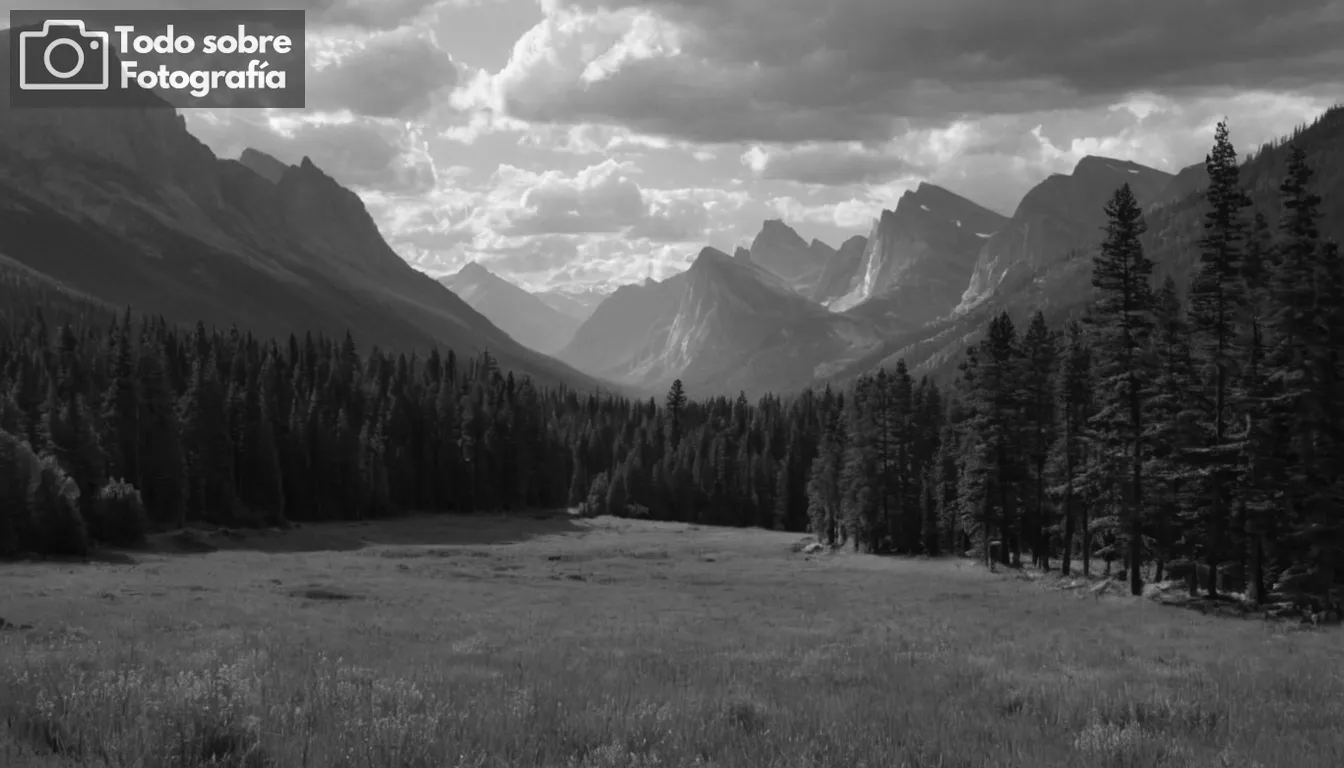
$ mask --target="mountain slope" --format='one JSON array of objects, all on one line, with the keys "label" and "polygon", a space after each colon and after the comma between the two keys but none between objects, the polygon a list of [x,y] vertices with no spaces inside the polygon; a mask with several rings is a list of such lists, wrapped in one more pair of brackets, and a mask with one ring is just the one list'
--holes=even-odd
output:
[{"label": "mountain slope", "polygon": [[572,340],[557,354],[558,358],[578,369],[608,380],[629,379],[629,372],[636,367],[651,340],[664,337],[674,317],[688,274],[683,272],[663,280],[621,286],[602,302],[575,332]]},{"label": "mountain slope", "polygon": [[[185,129],[182,118],[171,108],[9,110],[7,91],[0,93],[0,253],[67,286],[110,303],[164,316],[175,321],[231,325],[268,336],[317,331],[338,335],[350,328],[360,340],[410,352],[444,345],[469,356],[488,347],[503,366],[548,382],[597,387],[600,382],[523,347],[431,278],[412,269],[388,247],[359,198],[307,161],[282,168],[274,182],[238,161],[219,159]],[[0,67],[8,68],[8,35],[0,39]]]},{"label": "mountain slope", "polygon": [[1186,167],[1180,170],[1149,205],[1150,209],[1156,207],[1184,201],[1187,197],[1204,191],[1208,187],[1209,179],[1205,164],[1201,162]]},{"label": "mountain slope", "polygon": [[505,332],[528,348],[546,354],[554,353],[568,343],[579,324],[579,320],[556,310],[538,298],[512,283],[494,274],[478,263],[471,262],[453,275],[442,277],[439,281]]},{"label": "mountain slope", "polygon": [[899,331],[915,327],[950,312],[957,304],[975,267],[985,241],[1008,222],[1003,216],[938,186],[922,183],[917,188],[903,194],[894,211],[884,211],[874,226],[850,290],[829,305],[833,311],[851,311]]},{"label": "mountain slope", "polygon": [[858,235],[848,238],[827,260],[810,294],[812,300],[825,305],[850,292],[860,276],[860,269],[867,246],[868,238]]},{"label": "mountain slope", "polygon": [[1054,174],[1030,190],[1020,203],[1011,221],[984,244],[970,282],[961,299],[958,311],[965,311],[992,296],[1004,281],[1015,281],[1068,258],[1074,250],[1091,247],[1097,239],[1098,228],[1104,223],[1103,207],[1115,189],[1128,182],[1141,205],[1147,206],[1156,201],[1174,177],[1170,174],[1130,162],[1092,156],[1081,159],[1070,175]]},{"label": "mountain slope", "polygon": [[797,293],[781,278],[757,265],[733,258],[712,248],[704,248],[687,272],[656,285],[621,288],[580,329],[574,342],[559,356],[582,370],[649,391],[661,391],[676,378],[698,396],[721,394],[783,392],[807,386],[819,375],[830,375],[829,365],[872,351],[880,343],[876,335],[859,321],[832,313]]}]

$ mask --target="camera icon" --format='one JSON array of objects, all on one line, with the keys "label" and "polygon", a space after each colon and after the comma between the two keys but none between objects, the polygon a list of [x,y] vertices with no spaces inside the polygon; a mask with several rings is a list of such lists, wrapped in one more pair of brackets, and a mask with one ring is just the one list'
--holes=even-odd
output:
[{"label": "camera icon", "polygon": [[45,20],[41,31],[24,31],[19,34],[18,86],[21,90],[36,91],[80,91],[107,90],[109,86],[109,35],[103,31],[87,31],[82,20]]}]

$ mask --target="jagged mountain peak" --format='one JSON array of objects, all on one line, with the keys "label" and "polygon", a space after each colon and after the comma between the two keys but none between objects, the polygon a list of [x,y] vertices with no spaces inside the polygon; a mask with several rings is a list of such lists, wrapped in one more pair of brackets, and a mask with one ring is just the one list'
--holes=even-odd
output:
[{"label": "jagged mountain peak", "polygon": [[750,250],[739,245],[734,251],[733,258],[740,261],[749,261],[751,256]]},{"label": "jagged mountain peak", "polygon": [[705,269],[724,264],[733,263],[732,257],[720,250],[706,245],[699,253],[691,265],[690,270]]},{"label": "jagged mountain peak", "polygon": [[1071,175],[1077,175],[1094,172],[1099,172],[1164,173],[1150,167],[1131,161],[1097,155],[1086,155],[1076,163]]},{"label": "jagged mountain peak", "polygon": [[915,188],[906,190],[898,200],[897,205],[893,211],[883,211],[878,222],[898,214],[913,214],[917,209],[921,214],[932,214],[956,222],[961,215],[976,216],[987,209],[975,202],[946,188],[922,180]]},{"label": "jagged mountain peak", "polygon": [[459,269],[455,276],[476,279],[495,276],[494,273],[478,261],[472,260]]},{"label": "jagged mountain peak", "polygon": [[274,184],[278,184],[283,177],[286,170],[289,166],[273,156],[254,148],[248,147],[243,150],[238,159],[239,162],[267,180]]},{"label": "jagged mountain peak", "polygon": [[796,289],[809,288],[820,275],[824,264],[833,251],[823,243],[813,241],[818,247],[813,247],[792,228],[780,219],[769,219],[764,222],[762,228],[750,246],[750,260],[784,280]]},{"label": "jagged mountain peak", "polygon": [[795,230],[781,219],[768,219],[763,222],[762,230],[762,234],[768,234],[776,236],[783,236],[795,238],[801,241],[802,239]]},{"label": "jagged mountain peak", "polygon": [[970,276],[985,236],[1001,228],[1006,221],[1004,217],[944,188],[925,182],[903,193],[894,210],[883,210],[874,223],[866,244],[865,251],[843,293],[834,294],[827,306],[834,311],[849,311],[879,296],[893,296],[896,300],[880,308],[884,315],[901,324],[921,324],[952,308]]}]

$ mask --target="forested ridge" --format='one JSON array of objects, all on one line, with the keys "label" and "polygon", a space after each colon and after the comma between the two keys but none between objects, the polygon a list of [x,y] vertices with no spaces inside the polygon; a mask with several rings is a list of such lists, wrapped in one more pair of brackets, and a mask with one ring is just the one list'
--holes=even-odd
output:
[{"label": "forested ridge", "polygon": [[1145,217],[1127,186],[1116,191],[1092,266],[1096,298],[1084,316],[1052,328],[1041,315],[993,318],[951,382],[914,379],[903,363],[859,378],[852,386],[778,397],[696,400],[677,383],[660,403],[540,387],[500,369],[488,354],[463,360],[450,351],[421,357],[359,348],[350,336],[260,339],[234,329],[182,328],[160,319],[112,311],[18,273],[0,275],[0,553],[84,553],[91,543],[135,544],[150,531],[200,523],[240,526],[370,518],[405,512],[579,506],[586,512],[811,532],[826,543],[872,552],[934,555],[971,552],[988,562],[1035,564],[1065,572],[1120,567],[1136,595],[1148,579],[1190,574],[1208,594],[1239,590],[1261,603],[1273,592],[1338,607],[1344,578],[1344,272],[1338,247],[1320,236],[1321,201],[1306,154],[1292,145],[1272,216],[1254,207],[1240,184],[1236,154],[1221,124],[1208,163],[1210,182],[1195,272],[1183,291],[1170,278],[1156,285],[1141,243]]}]

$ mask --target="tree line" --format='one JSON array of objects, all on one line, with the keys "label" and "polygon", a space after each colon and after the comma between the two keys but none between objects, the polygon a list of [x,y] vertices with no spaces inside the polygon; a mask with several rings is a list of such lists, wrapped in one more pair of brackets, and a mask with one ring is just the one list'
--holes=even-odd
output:
[{"label": "tree line", "polygon": [[903,361],[844,386],[786,397],[690,399],[678,381],[660,403],[542,387],[500,369],[489,354],[361,352],[350,336],[262,340],[235,329],[180,328],[160,319],[111,312],[21,274],[0,279],[0,551],[83,554],[92,543],[137,544],[152,532],[195,524],[281,526],[296,521],[364,519],[407,512],[578,506],[588,513],[811,532],[827,543],[880,554],[974,554],[983,560],[1091,572],[1095,559],[1121,571],[1136,594],[1148,578],[1190,577],[1211,595],[1234,588],[1261,602],[1273,591],[1335,600],[1344,574],[1344,278],[1338,247],[1320,237],[1320,204],[1303,151],[1290,146],[1278,220],[1251,210],[1225,123],[1206,162],[1210,180],[1197,272],[1184,292],[1169,279],[1156,287],[1142,244],[1144,214],[1127,185],[1106,204],[1108,223],[1093,261],[1094,299],[1082,315],[1053,328],[1038,311],[1020,329],[1006,312],[992,319],[949,384],[912,376]]}]

